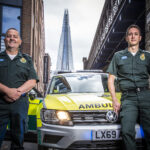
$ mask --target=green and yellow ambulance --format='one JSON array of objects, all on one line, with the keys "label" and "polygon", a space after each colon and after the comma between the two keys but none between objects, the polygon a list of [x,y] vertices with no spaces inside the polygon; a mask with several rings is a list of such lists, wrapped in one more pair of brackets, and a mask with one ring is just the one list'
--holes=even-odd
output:
[{"label": "green and yellow ambulance", "polygon": [[[108,90],[107,83],[108,74],[100,72],[94,72],[82,71],[78,72],[65,73],[54,75],[50,82],[46,95],[42,103],[44,105],[40,107],[40,115],[42,123],[43,124],[39,123],[40,127],[37,128],[38,132],[38,149],[43,150],[68,149],[72,150],[76,149],[80,150],[85,149],[115,149],[119,148],[121,139],[119,116],[113,111],[112,100],[110,94]],[[143,132],[138,123],[135,127],[136,133],[136,140],[140,143],[143,136]],[[119,91],[117,94],[118,99],[120,99],[121,95]],[[39,115],[36,111],[35,113]]]}]

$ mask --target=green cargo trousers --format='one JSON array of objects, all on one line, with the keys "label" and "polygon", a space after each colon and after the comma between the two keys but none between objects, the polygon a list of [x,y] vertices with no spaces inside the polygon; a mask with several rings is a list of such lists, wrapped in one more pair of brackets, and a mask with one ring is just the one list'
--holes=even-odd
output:
[{"label": "green cargo trousers", "polygon": [[122,128],[121,128],[123,143],[123,148],[126,150],[136,150],[135,131],[135,125],[137,122],[138,119],[139,121],[139,122],[144,132],[144,137],[146,141],[146,144],[147,150],[150,150],[150,91],[148,90],[144,90],[146,91],[136,92],[125,92],[122,94],[121,103],[121,112],[120,110],[121,124]]},{"label": "green cargo trousers", "polygon": [[2,99],[0,99],[0,150],[1,148],[1,144],[2,144],[6,131],[7,125],[10,121],[10,125],[11,141],[11,150],[21,150],[25,149],[23,147],[24,137],[24,133],[26,130],[27,119],[28,107],[28,101],[27,97],[22,97],[16,101],[12,103],[8,103],[6,102]]}]

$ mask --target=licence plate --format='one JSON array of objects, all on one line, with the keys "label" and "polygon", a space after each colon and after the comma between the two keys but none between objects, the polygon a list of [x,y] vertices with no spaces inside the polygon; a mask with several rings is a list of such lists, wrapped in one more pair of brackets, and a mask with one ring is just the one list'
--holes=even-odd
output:
[{"label": "licence plate", "polygon": [[100,130],[94,131],[96,130],[92,131],[92,136],[94,141],[101,140],[117,140],[121,139],[120,134],[120,130],[117,130],[113,129],[115,130],[108,129],[106,130]]}]

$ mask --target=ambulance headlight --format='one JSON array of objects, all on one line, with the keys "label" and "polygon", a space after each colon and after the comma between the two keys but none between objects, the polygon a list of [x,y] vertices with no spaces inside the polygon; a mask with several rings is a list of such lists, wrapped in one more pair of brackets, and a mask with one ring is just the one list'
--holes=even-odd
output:
[{"label": "ambulance headlight", "polygon": [[41,108],[41,117],[43,122],[48,124],[63,125],[73,125],[73,124],[70,117],[69,113],[66,111],[60,111],[47,109],[43,108],[42,110]]},{"label": "ambulance headlight", "polygon": [[66,111],[57,111],[56,114],[58,119],[62,121],[70,121],[71,120],[70,117],[69,113]]}]

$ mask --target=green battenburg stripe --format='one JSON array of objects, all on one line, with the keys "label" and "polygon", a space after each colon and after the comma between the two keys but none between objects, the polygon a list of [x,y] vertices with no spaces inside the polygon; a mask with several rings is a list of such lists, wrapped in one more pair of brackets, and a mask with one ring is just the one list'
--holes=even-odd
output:
[{"label": "green battenburg stripe", "polygon": [[36,116],[34,115],[29,115],[28,118],[29,116],[28,126],[28,130],[36,130],[37,128]]},{"label": "green battenburg stripe", "polygon": [[38,144],[41,144],[41,133],[38,129],[37,134],[38,132]]}]

